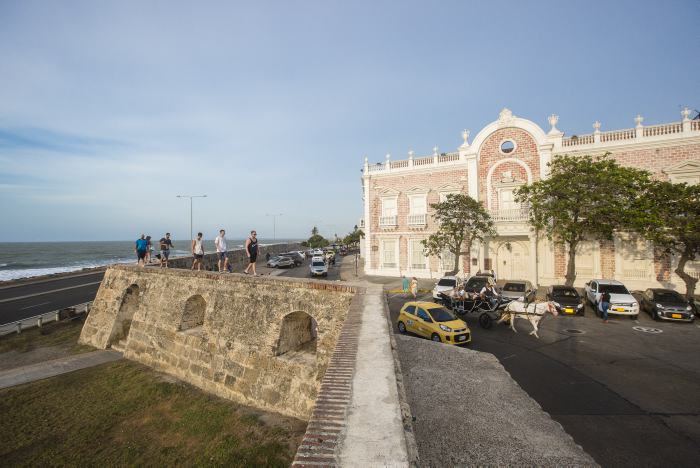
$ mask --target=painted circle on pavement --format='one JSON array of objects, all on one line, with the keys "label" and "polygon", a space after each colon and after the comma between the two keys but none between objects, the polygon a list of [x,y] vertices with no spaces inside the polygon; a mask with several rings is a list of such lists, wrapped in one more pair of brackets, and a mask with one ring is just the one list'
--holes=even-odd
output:
[{"label": "painted circle on pavement", "polygon": [[656,328],[640,326],[636,326],[632,327],[634,330],[646,333],[657,334],[659,334],[663,332],[663,330]]}]

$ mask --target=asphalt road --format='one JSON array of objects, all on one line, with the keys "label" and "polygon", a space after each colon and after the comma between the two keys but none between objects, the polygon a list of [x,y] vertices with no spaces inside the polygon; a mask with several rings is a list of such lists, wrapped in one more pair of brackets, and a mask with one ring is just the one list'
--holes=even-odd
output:
[{"label": "asphalt road", "polygon": [[79,273],[52,279],[38,280],[34,282],[24,282],[14,285],[0,288],[0,324],[3,324],[72,306],[93,300],[105,272],[100,271],[93,273]]},{"label": "asphalt road", "polygon": [[[588,309],[585,317],[547,316],[540,326],[540,340],[528,335],[530,325],[518,320],[516,335],[506,326],[498,325],[489,330],[480,329],[475,315],[465,318],[473,334],[472,349],[494,354],[519,385],[549,413],[601,466],[697,466],[700,459],[700,363],[698,359],[700,326],[693,324],[655,322],[642,313],[637,322],[628,318],[616,318],[605,324]],[[389,299],[394,331],[399,309],[407,299],[399,295],[390,295]],[[654,328],[658,333],[639,331],[632,327]],[[455,367],[454,372],[470,372],[465,361],[465,368]],[[399,343],[399,353],[405,344]]]},{"label": "asphalt road", "polygon": [[[310,273],[310,259],[306,259],[304,264],[293,268],[285,268],[281,276],[300,278],[311,278]],[[332,281],[340,280],[340,259],[338,256],[338,260],[335,265],[330,265],[327,277],[316,276],[314,279]],[[270,269],[266,269],[257,268],[261,272],[265,271]]]}]

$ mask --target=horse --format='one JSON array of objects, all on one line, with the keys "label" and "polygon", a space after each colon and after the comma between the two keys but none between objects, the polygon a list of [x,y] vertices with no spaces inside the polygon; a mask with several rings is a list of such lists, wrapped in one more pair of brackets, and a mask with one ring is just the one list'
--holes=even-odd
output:
[{"label": "horse", "polygon": [[534,336],[539,339],[538,333],[538,324],[544,317],[547,311],[556,317],[558,313],[557,309],[553,302],[549,301],[548,302],[532,303],[528,304],[520,300],[516,300],[509,303],[505,308],[501,317],[497,323],[500,323],[506,320],[510,320],[510,326],[513,331],[517,333],[514,324],[516,318],[520,318],[531,323],[533,329],[529,334]]}]

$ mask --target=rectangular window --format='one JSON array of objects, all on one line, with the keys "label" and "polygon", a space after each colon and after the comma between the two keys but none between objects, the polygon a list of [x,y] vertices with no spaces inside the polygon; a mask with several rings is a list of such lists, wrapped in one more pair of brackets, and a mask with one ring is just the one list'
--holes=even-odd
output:
[{"label": "rectangular window", "polygon": [[395,216],[397,215],[397,198],[386,198],[382,200],[382,216],[386,217]]},{"label": "rectangular window", "polygon": [[423,215],[427,212],[427,208],[426,197],[425,195],[414,195],[410,197],[410,215]]},{"label": "rectangular window", "polygon": [[397,241],[394,239],[386,239],[382,241],[382,268],[397,268],[397,262],[396,249]]},{"label": "rectangular window", "polygon": [[455,256],[452,252],[446,250],[441,253],[441,263],[443,271],[450,271],[454,268]]},{"label": "rectangular window", "polygon": [[514,189],[502,189],[500,192],[500,210],[516,210],[519,208],[519,204],[515,201],[514,194]]},{"label": "rectangular window", "polygon": [[424,254],[424,247],[420,240],[416,239],[409,240],[410,246],[411,268],[421,270],[426,268],[426,258]]}]

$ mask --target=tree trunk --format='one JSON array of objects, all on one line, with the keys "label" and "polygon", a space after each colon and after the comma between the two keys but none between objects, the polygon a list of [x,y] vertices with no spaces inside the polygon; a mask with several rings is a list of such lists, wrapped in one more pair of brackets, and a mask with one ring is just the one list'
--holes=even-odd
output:
[{"label": "tree trunk", "polygon": [[686,251],[681,256],[678,264],[676,269],[674,270],[676,274],[682,278],[685,283],[686,287],[686,299],[691,300],[694,296],[695,288],[698,280],[685,272],[685,268],[686,264],[690,259],[690,257]]},{"label": "tree trunk", "polygon": [[565,286],[573,286],[574,282],[576,278],[576,269],[575,264],[577,241],[569,242],[569,251],[568,256],[567,269],[565,279]]}]

